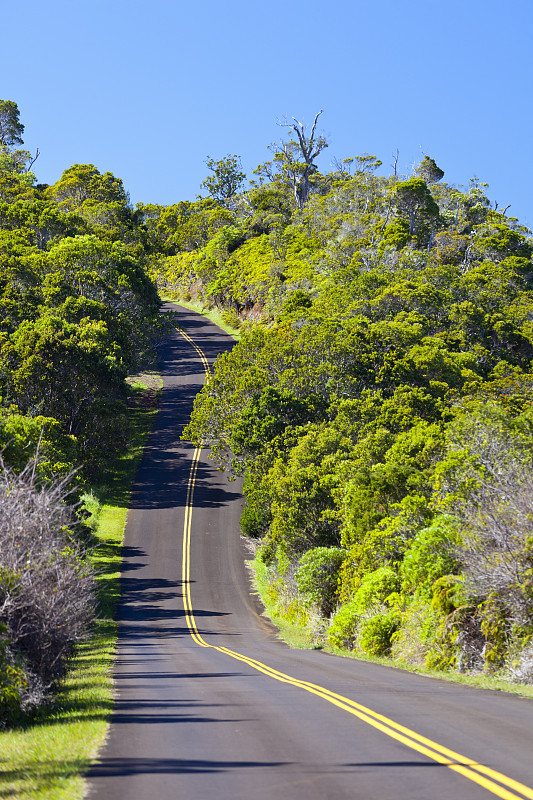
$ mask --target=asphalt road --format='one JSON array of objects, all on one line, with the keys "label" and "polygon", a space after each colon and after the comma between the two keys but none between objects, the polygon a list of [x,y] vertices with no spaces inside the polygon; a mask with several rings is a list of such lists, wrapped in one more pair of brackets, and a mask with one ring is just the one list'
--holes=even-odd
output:
[{"label": "asphalt road", "polygon": [[179,322],[192,342],[176,331],[160,351],[164,386],[160,411],[136,480],[126,531],[116,678],[117,697],[108,738],[89,776],[89,800],[193,800],[245,798],[249,800],[335,800],[348,797],[364,800],[482,800],[492,797],[533,798],[533,704],[530,700],[419,676],[403,671],[314,651],[292,650],[277,639],[275,629],[261,616],[259,605],[249,586],[238,529],[241,501],[239,486],[214,469],[205,452],[199,453],[179,439],[205,375],[201,352],[211,365],[217,354],[232,347],[231,339],[209,321],[182,308]]}]

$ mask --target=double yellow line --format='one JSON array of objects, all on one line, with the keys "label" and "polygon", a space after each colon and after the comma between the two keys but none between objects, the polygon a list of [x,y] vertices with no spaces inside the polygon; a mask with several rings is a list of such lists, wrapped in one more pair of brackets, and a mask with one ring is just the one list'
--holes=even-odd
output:
[{"label": "double yellow line", "polygon": [[211,374],[209,365],[208,360],[204,353],[201,349],[187,333],[181,329],[177,329],[178,331],[186,340],[195,349],[201,360],[205,372],[206,382],[208,382]]},{"label": "double yellow line", "polygon": [[[348,698],[333,692],[321,686],[294,678],[254,659],[224,647],[209,644],[199,633],[194,615],[191,595],[190,564],[191,532],[194,491],[198,466],[202,450],[197,446],[193,454],[187,489],[183,538],[182,574],[185,615],[189,631],[194,641],[200,646],[210,648],[225,654],[278,681],[292,685],[317,696],[346,712],[356,717],[397,741],[460,774],[504,800],[533,800],[533,789],[491,768],[467,758],[364,706]],[[207,359],[200,349],[187,334],[180,330],[181,334],[190,342],[201,356],[207,379],[210,373]]]}]

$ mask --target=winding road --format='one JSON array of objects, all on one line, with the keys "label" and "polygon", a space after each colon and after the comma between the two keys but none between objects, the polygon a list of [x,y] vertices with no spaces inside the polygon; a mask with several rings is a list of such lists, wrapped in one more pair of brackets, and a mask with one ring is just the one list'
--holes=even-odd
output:
[{"label": "winding road", "polygon": [[340,800],[348,797],[363,800],[486,800],[491,797],[533,799],[533,702],[518,696],[472,688],[369,663],[309,650],[292,650],[278,640],[275,629],[263,617],[248,580],[238,524],[241,507],[240,487],[214,468],[206,453],[180,441],[180,434],[190,415],[193,400],[216,356],[232,347],[232,340],[214,324],[180,306],[180,330],[169,337],[160,353],[164,386],[160,410],[136,480],[126,527],[116,669],[116,699],[109,735],[88,778],[89,800],[234,800]]}]

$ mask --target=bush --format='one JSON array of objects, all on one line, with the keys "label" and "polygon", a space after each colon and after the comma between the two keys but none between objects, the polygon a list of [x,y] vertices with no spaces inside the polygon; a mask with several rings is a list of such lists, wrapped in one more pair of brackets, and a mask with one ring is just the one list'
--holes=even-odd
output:
[{"label": "bush", "polygon": [[242,534],[247,537],[259,539],[263,537],[267,531],[272,518],[269,506],[263,502],[259,493],[250,493],[247,497],[247,501],[242,511],[241,516],[240,523]]},{"label": "bush", "polygon": [[365,575],[353,598],[355,607],[360,615],[364,614],[373,607],[387,600],[387,598],[397,592],[399,588],[399,581],[398,576],[394,570],[388,566],[384,566]]},{"label": "bush", "polygon": [[27,680],[23,669],[16,664],[14,656],[9,647],[9,642],[6,624],[0,624],[0,718],[4,723],[12,721],[15,717],[20,706],[24,694],[27,689]]},{"label": "bush", "polygon": [[526,646],[515,660],[514,660],[510,669],[510,679],[517,682],[529,684],[533,684],[533,646],[531,643]]},{"label": "bush", "polygon": [[457,522],[449,515],[439,515],[430,526],[419,531],[405,555],[401,565],[402,589],[414,593],[416,597],[426,600],[431,600],[434,583],[444,575],[448,575],[458,569],[457,561],[454,555],[453,548],[457,541]]},{"label": "bush", "polygon": [[334,616],[328,632],[328,636],[327,640],[329,645],[339,648],[353,649],[360,620],[360,616],[358,612],[358,603],[352,599],[351,601],[341,607]]},{"label": "bush", "polygon": [[32,463],[18,475],[7,469],[0,462],[0,603],[1,646],[0,651],[0,691],[5,703],[18,703],[23,706],[38,705],[63,674],[74,644],[84,636],[94,613],[94,582],[83,547],[71,528],[73,517],[72,510],[67,505],[66,479],[55,483],[38,483],[35,477],[36,465]]},{"label": "bush", "polygon": [[532,533],[531,500],[533,493],[532,449],[533,445],[533,416],[530,410],[516,417],[502,406],[492,402],[477,403],[468,405],[464,413],[458,414],[448,430],[448,456],[439,466],[443,488],[448,491],[447,503],[454,506],[454,511],[464,528],[455,554],[463,567],[465,588],[475,601],[495,597],[508,625],[533,626],[533,594],[531,590],[531,541]]},{"label": "bush", "polygon": [[237,311],[232,308],[224,310],[221,316],[225,323],[234,328],[237,329],[241,326],[242,320],[239,315]]},{"label": "bush", "polygon": [[468,599],[466,594],[461,576],[453,575],[443,575],[434,582],[431,589],[431,607],[436,611],[442,614],[449,615],[455,610],[463,606],[467,605]]},{"label": "bush", "polygon": [[339,571],[346,556],[346,551],[341,548],[318,547],[307,551],[300,560],[299,565],[295,578],[299,591],[305,595],[307,599],[317,604],[323,616],[329,616],[335,608],[338,593]]},{"label": "bush", "polygon": [[397,575],[391,567],[383,566],[366,575],[351,600],[340,608],[333,618],[328,634],[328,643],[335,647],[354,649],[356,642],[360,645],[360,634],[363,627],[375,616],[374,612],[385,607],[384,604],[390,596],[396,598],[399,585],[399,580]]},{"label": "bush", "polygon": [[477,607],[477,614],[479,618],[481,632],[485,640],[483,648],[484,665],[487,671],[492,671],[502,666],[510,643],[510,628],[509,621],[506,617],[505,611],[496,594],[491,594]]},{"label": "bush", "polygon": [[269,603],[271,616],[280,617],[288,623],[300,626],[305,626],[308,619],[308,611],[299,594],[293,578],[293,570],[290,565],[283,577],[273,568],[269,566],[259,557],[255,563],[256,574],[259,581],[264,587],[264,594]]},{"label": "bush", "polygon": [[423,666],[433,649],[439,633],[439,627],[442,622],[442,614],[426,601],[422,600],[416,600],[402,611],[401,625],[391,639],[392,649],[391,655],[397,661],[403,664],[418,666]]},{"label": "bush", "polygon": [[359,645],[364,652],[370,655],[380,656],[389,655],[391,648],[391,642],[393,634],[398,630],[399,624],[399,616],[397,612],[390,612],[388,613],[379,613],[362,622],[360,627],[359,636]]}]

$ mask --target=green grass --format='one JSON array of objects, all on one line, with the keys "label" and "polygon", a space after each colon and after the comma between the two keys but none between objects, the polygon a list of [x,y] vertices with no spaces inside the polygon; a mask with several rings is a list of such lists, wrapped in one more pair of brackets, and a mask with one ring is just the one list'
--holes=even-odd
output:
[{"label": "green grass", "polygon": [[112,465],[102,481],[86,499],[87,509],[92,512],[89,522],[95,539],[94,563],[98,572],[99,598],[99,614],[90,639],[78,646],[60,693],[49,708],[31,721],[12,730],[0,732],[0,798],[31,798],[35,800],[79,800],[84,796],[85,784],[83,776],[104,740],[113,703],[112,669],[117,633],[114,617],[119,593],[119,574],[122,542],[132,481],[156,412],[157,390],[141,377],[132,382],[138,385],[133,391],[130,412],[132,436],[130,449]]},{"label": "green grass", "polygon": [[200,301],[188,300],[184,300],[181,295],[168,293],[161,295],[162,300],[176,303],[189,309],[201,314],[209,319],[221,328],[232,337],[238,341],[241,337],[241,333],[240,328],[235,327],[230,324],[224,319],[223,312],[213,308],[209,308]]},{"label": "green grass", "polygon": [[[248,562],[252,571],[254,587],[257,591],[265,608],[264,615],[278,627],[280,638],[293,648],[316,649],[310,642],[309,634],[304,621],[299,621],[293,607],[289,607],[288,616],[284,611],[284,604],[272,584],[268,568],[257,558]],[[526,697],[533,698],[533,685],[514,683],[501,677],[484,674],[450,672],[405,664],[386,657],[372,657],[359,653],[355,654],[347,650],[324,645],[323,649],[327,652],[344,657],[378,664],[419,674],[438,679],[496,691],[502,691]]]}]

